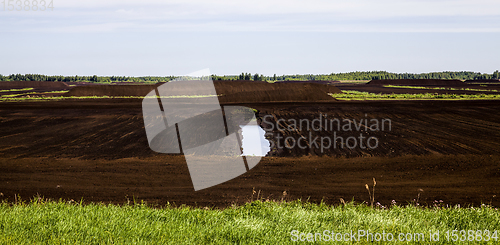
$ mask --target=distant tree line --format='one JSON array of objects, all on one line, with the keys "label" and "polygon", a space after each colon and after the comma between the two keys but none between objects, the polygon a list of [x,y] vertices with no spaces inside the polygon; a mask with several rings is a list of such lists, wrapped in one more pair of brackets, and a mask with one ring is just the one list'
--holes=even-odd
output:
[{"label": "distant tree line", "polygon": [[416,74],[410,73],[392,73],[384,71],[376,71],[360,72],[362,71],[343,73],[334,73],[322,75],[315,75],[311,74],[301,75],[284,75],[278,76],[275,74],[272,76],[266,76],[258,74],[245,73],[235,76],[236,75],[230,76],[226,75],[222,76],[212,75],[212,80],[243,80],[266,81],[312,81],[316,80],[321,81],[331,81],[354,80],[371,80],[394,79],[446,79],[469,80],[500,79],[500,74],[498,70],[490,74],[464,71],[456,72],[447,71],[443,72],[437,72]]},{"label": "distant tree line", "polygon": [[256,73],[252,75],[251,73],[242,73],[239,75],[226,75],[222,76],[212,75],[212,80],[237,80],[256,81],[266,81],[270,80],[269,77],[267,77],[261,74]]},{"label": "distant tree line", "polygon": [[[470,80],[500,79],[500,72],[497,70],[491,74],[464,71],[456,72],[447,71],[443,72],[437,72],[416,74],[412,73],[394,73],[383,71],[360,71],[344,73],[336,73],[315,75],[311,74],[299,75],[284,75],[278,76],[275,74],[272,76],[265,76],[261,74],[242,73],[239,75],[223,75],[225,76],[212,75],[212,80],[236,80],[259,81],[312,81],[316,80],[323,81],[352,80],[370,80],[393,79],[447,79]],[[0,81],[50,81],[73,82],[107,83],[118,82],[156,83],[161,82],[167,82],[176,78],[175,76],[160,77],[156,76],[133,77],[121,76],[99,76],[95,75],[91,76],[52,76],[36,74],[13,74],[5,76],[0,74]]]},{"label": "distant tree line", "polygon": [[80,82],[101,83],[124,82],[152,83],[167,82],[175,78],[174,76],[162,77],[151,76],[139,77],[115,76],[99,76],[95,75],[91,76],[77,76],[79,75],[71,76],[52,76],[36,74],[13,74],[6,76],[0,75],[0,81],[49,81],[72,82]]},{"label": "distant tree line", "polygon": [[455,72],[448,71],[442,72],[437,72],[416,74],[410,73],[392,73],[384,71],[353,72],[343,73],[333,73],[326,75],[284,75],[280,76],[266,77],[266,80],[282,81],[307,80],[335,81],[338,80],[370,80],[393,79],[447,79],[470,80],[495,79],[500,79],[500,74],[498,70],[491,74],[484,74],[476,72],[465,72],[467,71]]}]

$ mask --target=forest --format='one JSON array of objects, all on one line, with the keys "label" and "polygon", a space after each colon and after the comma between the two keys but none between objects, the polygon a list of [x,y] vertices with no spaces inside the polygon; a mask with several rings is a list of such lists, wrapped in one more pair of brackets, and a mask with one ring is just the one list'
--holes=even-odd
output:
[{"label": "forest", "polygon": [[[261,74],[243,73],[239,75],[226,75],[220,76],[216,75],[212,75],[212,80],[237,80],[260,81],[334,81],[357,80],[370,80],[393,79],[447,79],[470,80],[500,79],[500,72],[497,70],[491,74],[466,71],[451,71],[424,73],[417,74],[413,73],[395,73],[384,71],[361,71],[342,73],[320,74],[316,75],[312,74],[296,75],[281,75],[265,76]],[[77,76],[48,75],[34,74],[20,74],[0,75],[0,81],[51,81],[74,82],[106,83],[121,82],[155,83],[162,82],[167,82],[176,78],[176,76],[146,76],[140,77],[118,76]]]}]

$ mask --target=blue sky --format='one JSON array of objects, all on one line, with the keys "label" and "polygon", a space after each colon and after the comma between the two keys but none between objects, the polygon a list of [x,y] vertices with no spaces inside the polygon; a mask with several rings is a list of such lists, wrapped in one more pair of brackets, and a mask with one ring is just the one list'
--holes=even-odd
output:
[{"label": "blue sky", "polygon": [[324,74],[354,71],[385,70],[393,72],[472,71],[490,73],[500,68],[500,56],[498,52],[498,41],[500,37],[500,0],[455,1],[435,0],[385,0],[381,1],[359,0],[332,1],[320,0],[301,1],[295,0],[243,0],[223,1],[219,0],[131,1],[101,1],[93,0],[79,1],[53,0],[54,11],[8,11],[17,7],[15,0],[10,2],[15,7],[9,7],[6,0],[4,9],[0,4],[0,42],[2,49],[0,56],[0,74],[25,73],[37,73],[51,75],[116,75],[133,76],[156,75],[161,76],[185,74],[206,68],[219,75],[246,72],[265,74]]}]

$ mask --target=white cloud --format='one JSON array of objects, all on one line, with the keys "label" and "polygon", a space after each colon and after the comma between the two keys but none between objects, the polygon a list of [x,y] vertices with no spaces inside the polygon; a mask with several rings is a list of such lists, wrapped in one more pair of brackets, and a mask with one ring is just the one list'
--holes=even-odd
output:
[{"label": "white cloud", "polygon": [[[166,1],[152,0],[138,1],[126,0],[122,1],[114,0],[105,1],[95,0],[78,1],[58,0],[54,2],[54,11],[38,12],[22,11],[4,12],[4,17],[0,22],[0,30],[14,32],[18,31],[69,32],[100,32],[141,30],[142,31],[267,31],[374,32],[500,32],[500,3],[496,0],[433,0],[418,1],[414,0],[342,0],[338,1],[318,0],[305,1],[301,0],[234,0],[230,1],[216,0],[172,0]],[[27,21],[32,24],[22,24]]]},{"label": "white cloud", "polygon": [[102,1],[98,0],[75,1],[63,0],[58,0],[56,6],[64,8],[78,9],[89,8],[108,8],[125,9],[129,8],[138,9],[160,9],[164,11],[175,11],[181,14],[190,13],[233,14],[247,14],[251,15],[272,14],[327,13],[336,13],[346,16],[351,16],[356,17],[363,16],[367,17],[394,16],[433,16],[454,15],[473,16],[498,15],[500,8],[500,3],[496,0],[403,0],[338,0],[334,1],[328,0],[311,0],[307,1],[299,0],[235,0],[231,1],[223,0],[172,0],[166,1],[150,0],[138,1],[127,0],[123,1],[115,0]]}]

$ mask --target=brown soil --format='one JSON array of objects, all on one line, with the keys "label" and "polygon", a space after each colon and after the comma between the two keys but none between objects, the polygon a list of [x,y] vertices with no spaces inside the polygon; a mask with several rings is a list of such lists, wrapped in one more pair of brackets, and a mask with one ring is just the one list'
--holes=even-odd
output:
[{"label": "brown soil", "polygon": [[329,85],[328,84],[340,83],[342,81],[331,81],[315,80],[312,80],[308,81],[277,81],[274,83],[285,83],[289,84],[294,83],[312,83],[325,84]]},{"label": "brown soil", "polygon": [[[327,155],[341,157],[391,156],[412,155],[419,155],[435,153],[444,154],[500,154],[500,116],[494,111],[500,108],[500,102],[460,101],[421,101],[417,102],[389,101],[381,102],[373,101],[371,102],[344,102],[317,104],[293,104],[266,106],[253,104],[253,108],[258,108],[263,128],[272,129],[273,140],[275,147],[270,155],[277,156]],[[341,142],[352,136],[358,138],[361,133],[365,137],[376,137],[379,141],[379,145],[375,150],[343,147]],[[365,122],[373,119],[382,124],[382,119],[390,119],[390,125],[385,123],[385,130],[373,131],[363,127],[369,127],[374,124]],[[342,127],[348,123],[325,123],[325,119],[329,122],[334,119],[342,120],[347,119],[356,125],[364,119],[359,131],[353,125],[351,130],[346,130]],[[313,145],[317,136],[316,145],[303,149],[296,147],[290,149],[286,147],[285,138],[289,138],[288,144],[303,138],[302,144]],[[330,138],[333,142],[334,135],[344,138],[338,140],[336,145],[329,147],[326,141],[323,151],[321,151],[321,137]],[[308,131],[306,122],[302,126],[302,130],[295,130],[293,126],[300,127],[299,119],[306,119],[310,122],[321,118],[322,124],[316,122],[315,127],[311,124]],[[337,125],[341,126],[340,131]]]},{"label": "brown soil", "polygon": [[451,80],[429,79],[384,79],[382,80],[373,80],[368,83],[368,84],[373,85],[416,85],[414,86],[421,85],[461,85],[464,83],[460,80]]},{"label": "brown soil", "polygon": [[56,82],[34,81],[0,81],[0,89],[10,89],[29,88],[33,88],[37,89],[40,88],[47,89],[60,90],[67,89],[69,88],[68,84],[67,84],[63,82]]},{"label": "brown soil", "polygon": [[[142,119],[141,100],[125,99],[80,101],[0,103],[0,191],[5,199],[12,202],[16,193],[26,200],[38,194],[47,198],[99,202],[124,203],[134,198],[162,205],[168,202],[178,205],[211,206],[223,207],[256,199],[256,194],[252,197],[253,188],[266,198],[280,200],[285,190],[288,200],[301,199],[315,202],[338,203],[340,198],[361,202],[369,199],[364,185],[371,183],[373,176],[377,179],[376,200],[387,206],[392,200],[405,204],[417,197],[418,189],[423,189],[419,202],[430,204],[435,200],[442,200],[448,204],[477,205],[484,203],[500,206],[500,145],[499,101],[423,101],[347,102],[275,103],[241,103],[259,110],[259,116],[274,115],[278,120],[302,117],[313,119],[321,113],[349,119],[364,118],[366,113],[369,118],[390,118],[393,123],[391,131],[378,135],[382,146],[373,151],[332,150],[321,156],[318,152],[283,151],[274,153],[277,157],[266,157],[254,169],[239,177],[220,185],[196,192],[193,189],[184,156],[159,154],[149,150]],[[284,134],[294,135],[290,130]]]},{"label": "brown soil", "polygon": [[500,79],[482,79],[480,80],[466,80],[465,83],[500,83]]},{"label": "brown soil", "polygon": [[216,81],[214,84],[218,94],[222,94],[225,95],[218,98],[221,103],[228,103],[232,102],[237,103],[262,102],[303,102],[326,101],[335,101],[328,93],[342,93],[339,89],[331,85],[315,83],[275,83],[273,84],[265,82],[246,82],[236,81],[238,82],[228,81],[224,82]]},{"label": "brown soil", "polygon": [[[4,81],[0,81],[0,90],[22,89],[25,88],[32,88],[31,90],[21,91],[8,91],[0,92],[0,96],[7,95],[18,95],[18,97],[23,96],[27,96],[24,94],[29,93],[29,97],[50,96],[60,96],[71,88],[67,83],[61,82],[32,81],[10,81],[6,82]],[[47,92],[51,92],[54,91],[62,91],[58,93],[45,93]]]},{"label": "brown soil", "polygon": [[[217,92],[220,96],[218,101],[226,103],[233,102],[237,103],[248,102],[263,102],[304,101],[331,101],[335,100],[327,93],[342,93],[336,87],[324,84],[314,83],[298,83],[284,84],[280,83],[272,84],[266,82],[250,81],[215,81],[214,84]],[[102,85],[78,86],[71,89],[65,96],[145,96],[152,90],[158,86],[162,85],[162,83],[154,85]],[[180,95],[187,91],[181,86],[172,86],[171,89],[177,90]]]},{"label": "brown soil", "polygon": [[151,90],[155,89],[158,85],[89,85],[85,86],[75,86],[63,96],[146,96]]},{"label": "brown soil", "polygon": [[[383,85],[357,84],[340,84],[342,83],[334,85],[339,89],[344,90],[358,91],[363,92],[389,94],[423,94],[427,93],[438,94],[499,94],[500,89],[500,85],[495,84],[491,84],[486,86],[481,86],[478,84],[462,84],[458,86],[444,85],[419,85],[431,88],[433,87],[446,88],[453,88],[458,90],[429,89],[416,89],[384,87]],[[492,91],[484,91],[462,90],[460,89],[468,89],[467,88],[473,89],[488,90]],[[411,86],[410,84],[405,86]]]}]

